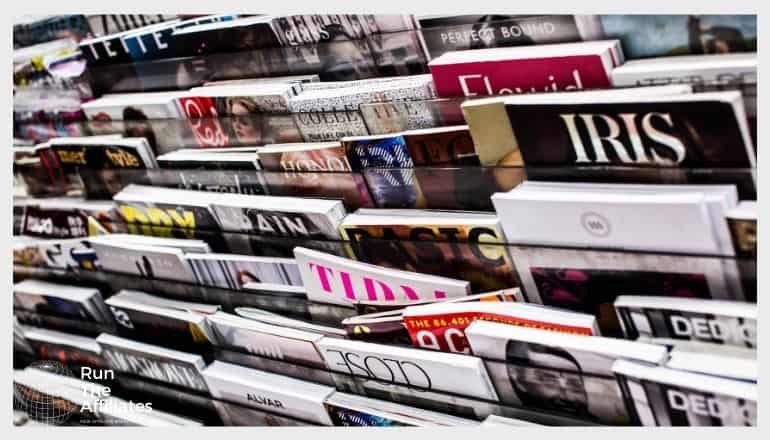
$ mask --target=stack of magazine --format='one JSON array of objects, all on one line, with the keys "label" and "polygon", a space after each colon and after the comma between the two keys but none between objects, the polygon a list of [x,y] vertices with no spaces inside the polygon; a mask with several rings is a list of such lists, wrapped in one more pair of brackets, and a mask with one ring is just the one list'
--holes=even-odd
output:
[{"label": "stack of magazine", "polygon": [[397,14],[217,15],[28,16],[14,27],[13,373],[14,415],[19,425],[174,426],[752,426],[757,425],[757,259],[756,15],[409,15]]}]

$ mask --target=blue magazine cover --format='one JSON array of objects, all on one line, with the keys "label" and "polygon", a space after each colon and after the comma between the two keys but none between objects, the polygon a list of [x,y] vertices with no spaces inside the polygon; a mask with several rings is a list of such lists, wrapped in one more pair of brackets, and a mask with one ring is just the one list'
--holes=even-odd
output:
[{"label": "blue magazine cover", "polygon": [[601,22],[607,39],[620,39],[624,53],[627,59],[693,54],[708,54],[742,52],[755,52],[757,44],[757,15],[601,15]]}]

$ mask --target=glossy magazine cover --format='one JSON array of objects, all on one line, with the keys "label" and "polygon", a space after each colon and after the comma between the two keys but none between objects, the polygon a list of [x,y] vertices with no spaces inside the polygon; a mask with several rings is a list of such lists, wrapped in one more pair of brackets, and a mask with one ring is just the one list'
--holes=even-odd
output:
[{"label": "glossy magazine cover", "polygon": [[588,251],[565,249],[510,246],[510,250],[523,290],[529,301],[596,315],[603,334],[622,334],[621,329],[612,304],[619,295],[617,286],[622,285],[626,287],[623,294],[628,294],[693,298],[742,300],[743,296],[738,269],[734,260],[717,258],[608,251]]},{"label": "glossy magazine cover", "polygon": [[505,241],[501,231],[486,227],[426,225],[390,225],[384,226],[363,225],[359,226],[342,226],[343,239],[349,240],[348,247],[353,258],[368,263],[428,274],[447,276],[466,280],[471,283],[473,291],[487,291],[511,287],[517,284],[512,263],[506,247],[502,245]]},{"label": "glossy magazine cover", "polygon": [[689,54],[703,54],[756,51],[757,43],[757,15],[602,15],[600,19],[607,38],[619,38],[622,42],[625,55],[630,59]]}]

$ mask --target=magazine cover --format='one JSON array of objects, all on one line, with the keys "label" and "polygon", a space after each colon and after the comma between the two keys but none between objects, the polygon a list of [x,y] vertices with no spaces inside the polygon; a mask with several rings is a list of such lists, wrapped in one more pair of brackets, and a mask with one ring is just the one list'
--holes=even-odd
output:
[{"label": "magazine cover", "polygon": [[616,359],[631,359],[650,365],[661,365],[668,359],[668,349],[663,346],[596,336],[585,336],[520,326],[511,326],[494,322],[476,321],[465,331],[474,354],[485,358],[487,368],[502,402],[512,405],[549,410],[598,423],[617,425],[627,425],[633,420],[627,412],[621,391],[613,374],[612,367]]},{"label": "magazine cover", "polygon": [[619,38],[622,42],[624,52],[629,59],[676,55],[742,52],[756,51],[757,43],[757,20],[755,15],[601,15],[600,20],[607,38]]},{"label": "magazine cover", "polygon": [[758,391],[756,383],[729,379],[676,370],[661,366],[652,366],[619,359],[612,367],[623,390],[627,405],[638,423],[645,426],[757,426],[757,397]]},{"label": "magazine cover", "polygon": [[196,277],[197,282],[201,285],[234,290],[243,290],[246,284],[250,284],[252,288],[258,288],[260,284],[273,285],[288,285],[301,286],[301,279],[297,265],[294,259],[270,257],[260,257],[240,255],[207,253],[185,255],[185,259],[189,262]]},{"label": "magazine cover", "polygon": [[326,112],[309,112],[293,113],[294,120],[304,142],[321,142],[338,141],[344,137],[349,136],[364,136],[369,134],[366,124],[360,112],[356,111],[330,111]]},{"label": "magazine cover", "polygon": [[351,375],[347,373],[332,373],[335,386],[338,391],[406,405],[424,410],[433,411],[473,420],[482,420],[489,415],[500,411],[501,406],[495,403],[470,397],[413,387],[407,384],[402,384],[361,376]]},{"label": "magazine cover", "polygon": [[309,198],[270,196],[257,196],[237,194],[220,194],[210,203],[211,208],[223,231],[248,233],[262,236],[275,237],[319,239],[335,239],[339,237],[338,226],[346,211],[341,201]]},{"label": "magazine cover", "polygon": [[555,43],[599,39],[603,36],[595,30],[596,26],[588,26],[594,22],[598,22],[598,16],[552,15],[506,15],[491,14],[487,15],[466,15],[455,17],[432,17],[420,20],[422,27],[422,34],[431,57],[435,58],[449,51],[498,47]]},{"label": "magazine cover", "polygon": [[[611,86],[610,73],[613,67],[622,64],[623,56],[618,39],[585,42],[494,48],[448,52],[430,61],[429,66],[438,96],[443,97],[465,97],[547,92],[570,91],[588,89],[604,89]],[[518,72],[511,76],[510,71]]]},{"label": "magazine cover", "polygon": [[603,335],[618,335],[623,334],[612,304],[619,295],[617,285],[626,286],[622,294],[729,300],[743,300],[739,274],[734,260],[718,258],[590,250],[581,250],[519,246],[509,246],[511,255],[524,292],[528,301],[596,315]]},{"label": "magazine cover", "polygon": [[359,300],[377,301],[384,303],[400,303],[466,296],[471,292],[469,282],[447,278],[410,272],[362,263],[301,247],[295,247],[294,254],[310,301],[335,304],[350,307]]},{"label": "magazine cover", "polygon": [[81,287],[72,285],[55,283],[33,279],[27,279],[13,284],[13,307],[19,309],[44,315],[50,315],[75,320],[108,324],[112,323],[112,318],[104,302],[101,292],[96,288]]},{"label": "magazine cover", "polygon": [[401,101],[361,104],[359,110],[371,134],[387,134],[400,132],[406,130],[431,128],[443,125],[439,114],[434,110],[436,99],[427,101]]},{"label": "magazine cover", "polygon": [[322,402],[333,392],[334,388],[270,373],[263,372],[219,361],[215,361],[203,370],[203,375],[213,396],[218,399],[232,401],[247,406],[327,426],[333,425]]},{"label": "magazine cover", "polygon": [[319,426],[315,424],[255,409],[246,407],[225,401],[213,400],[213,403],[221,419],[225,426],[267,426],[271,427],[288,426]]},{"label": "magazine cover", "polygon": [[420,426],[424,427],[431,426],[475,426],[478,422],[435,412],[422,410],[412,407],[381,400],[339,392],[335,392],[325,401],[325,405],[335,426]]},{"label": "magazine cover", "polygon": [[[509,302],[502,304],[494,302],[441,302],[432,304],[409,306],[402,313],[404,325],[409,332],[413,346],[431,350],[468,354],[472,352],[465,330],[476,321],[489,321],[508,325],[542,329],[550,331],[589,336],[595,336],[600,334],[595,318],[591,315],[560,310],[543,306]],[[482,356],[479,352],[473,351],[473,355]]]},{"label": "magazine cover", "polygon": [[124,242],[118,242],[109,239],[110,236],[90,238],[89,242],[96,253],[101,269],[105,271],[129,274],[148,279],[160,279],[195,284],[195,277],[190,265],[184,258],[185,252],[179,248],[156,246],[144,244],[132,244]]},{"label": "magazine cover", "polygon": [[220,230],[219,224],[209,208],[210,201],[219,198],[215,195],[201,191],[193,191],[131,184],[125,187],[117,194],[113,198],[122,217],[129,226],[129,232],[145,235],[172,236],[179,238],[195,238],[197,230],[206,231],[216,231]]},{"label": "magazine cover", "polygon": [[104,333],[97,337],[97,341],[102,348],[103,355],[107,361],[108,365],[116,370],[183,387],[199,392],[208,393],[208,389],[201,373],[205,365],[203,358],[198,355],[138,342]]},{"label": "magazine cover", "polygon": [[69,366],[78,368],[87,367],[93,369],[102,369],[107,365],[101,354],[101,348],[93,337],[82,336],[43,328],[28,327],[23,330],[23,336],[34,351],[38,359],[59,361]]},{"label": "magazine cover", "polygon": [[630,339],[668,340],[672,342],[695,341],[726,346],[733,346],[757,349],[757,304],[710,299],[622,295],[615,300],[614,305],[625,336]]},{"label": "magazine cover", "polygon": [[316,345],[326,361],[327,367],[331,371],[378,380],[388,383],[398,384],[425,391],[441,391],[491,401],[499,401],[488,375],[482,360],[476,357],[457,354],[436,352],[407,347],[401,347],[324,337]]},{"label": "magazine cover", "polygon": [[[569,103],[569,94],[564,95],[564,104],[517,103],[514,99],[506,101],[506,109],[524,161],[527,165],[552,166],[605,164],[664,167],[752,167],[755,162],[755,154],[748,127],[741,94],[736,91],[726,91],[653,97],[631,98],[619,94],[605,101],[598,97],[592,102]],[[611,144],[602,144],[598,138],[612,138]],[[736,145],[726,149],[725,145]]]},{"label": "magazine cover", "polygon": [[168,299],[133,290],[120,290],[105,301],[115,318],[119,334],[138,341],[143,341],[177,349],[189,350],[195,352],[200,350],[204,346],[211,343],[213,338],[206,316],[215,313],[220,306]]},{"label": "magazine cover", "polygon": [[348,173],[334,172],[330,173],[308,172],[273,172],[265,171],[260,174],[269,189],[270,194],[280,196],[290,196],[301,195],[307,197],[312,197],[341,200],[348,211],[352,211],[359,208],[369,208],[375,206],[364,178],[360,173]]},{"label": "magazine cover", "polygon": [[315,333],[303,330],[287,328],[277,325],[273,325],[222,312],[219,312],[208,317],[209,322],[215,335],[215,344],[227,348],[250,353],[259,356],[305,365],[316,368],[324,368],[325,364],[314,344],[323,336],[319,333]]},{"label": "magazine cover", "polygon": [[505,239],[497,217],[491,214],[472,212],[451,213],[442,211],[389,209],[364,209],[348,215],[340,226],[343,239],[349,241],[350,256],[362,262],[421,273],[458,278],[471,282],[473,291],[484,291],[508,288],[517,284],[508,252],[503,244]]}]

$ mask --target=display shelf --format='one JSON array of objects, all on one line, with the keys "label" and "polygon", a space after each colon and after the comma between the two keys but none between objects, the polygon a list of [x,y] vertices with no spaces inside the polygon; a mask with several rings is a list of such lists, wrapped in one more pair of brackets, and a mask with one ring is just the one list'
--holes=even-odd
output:
[{"label": "display shelf", "polygon": [[592,426],[598,423],[551,411],[534,410],[466,396],[411,387],[382,380],[319,369],[221,348],[216,348],[215,358],[222,361],[322,384],[333,386],[339,391],[377,399],[385,400],[480,421],[492,414],[507,417],[511,417],[551,426]]},{"label": "display shelf", "polygon": [[209,81],[276,76],[318,74],[323,81],[338,81],[363,79],[375,77],[426,73],[428,59],[423,48],[418,30],[371,35],[363,39],[309,44],[197,56],[162,59],[150,61],[89,67],[93,88],[96,94],[182,89],[197,86]]},{"label": "display shelf", "polygon": [[[343,318],[355,315],[355,309],[327,304],[309,302],[304,294],[297,295],[267,290],[243,290],[239,291],[157,279],[150,279],[124,274],[96,271],[65,270],[26,267],[14,265],[14,280],[19,281],[30,278],[65,284],[94,285],[95,280],[102,286],[101,290],[106,297],[125,289],[142,291],[180,300],[220,305],[225,312],[234,313],[235,307],[253,307],[290,317],[338,327]],[[44,324],[50,319],[65,331],[72,330],[91,335],[104,331],[115,332],[115,328],[111,326],[101,326],[28,312],[24,312],[24,321],[33,325]]]},{"label": "display shelf", "polygon": [[[146,137],[159,155],[180,148],[249,146],[276,143],[328,141],[338,140],[338,134],[353,136],[372,134],[383,134],[406,130],[466,124],[459,106],[466,98],[446,98],[423,101],[399,101],[364,104],[357,110],[297,113],[258,113],[233,116],[205,117],[189,119],[167,119],[83,120],[36,114],[34,118],[14,121],[14,135],[18,138],[42,142],[57,137],[116,134]],[[325,131],[324,126],[333,124],[336,129]],[[207,133],[218,133],[215,138]]]},{"label": "display shelf", "polygon": [[[293,248],[301,246],[371,264],[470,281],[474,293],[519,286],[529,301],[597,315],[604,334],[617,335],[621,330],[610,305],[618,295],[681,296],[730,300],[755,303],[757,299],[756,281],[757,269],[755,258],[713,256],[603,249],[591,249],[507,244],[396,240],[362,237],[353,242],[258,236],[248,234],[155,227],[152,232],[168,237],[195,238],[207,241],[214,252],[293,258]],[[110,290],[135,289],[177,298],[223,305],[226,311],[241,306],[251,306],[306,319],[335,323],[354,313],[353,309],[308,302],[302,294],[292,295],[270,291],[237,291],[101,271],[68,271],[15,266],[15,277],[30,276],[60,279],[64,282],[76,280],[110,286]],[[126,228],[133,233],[142,233],[142,226]]]},{"label": "display shelf", "polygon": [[[496,193],[509,191],[525,180],[594,183],[617,183],[695,185],[732,184],[736,186],[740,200],[757,200],[757,170],[752,168],[704,168],[700,169],[604,166],[568,167],[486,166],[453,166],[449,165],[408,168],[369,168],[354,172],[283,171],[243,170],[119,169],[96,170],[82,169],[71,175],[71,194],[81,191],[84,197],[97,200],[108,200],[128,184],[132,183],[182,189],[264,195],[338,199],[343,201],[348,211],[364,207],[494,211],[490,196]],[[22,175],[31,180],[28,186],[36,191],[30,196],[43,198],[60,194],[64,188],[61,182],[53,182],[44,174],[27,172]]]}]

